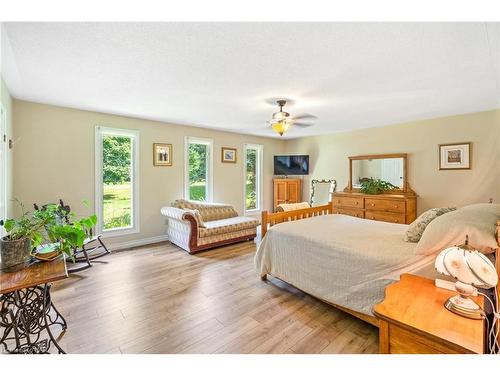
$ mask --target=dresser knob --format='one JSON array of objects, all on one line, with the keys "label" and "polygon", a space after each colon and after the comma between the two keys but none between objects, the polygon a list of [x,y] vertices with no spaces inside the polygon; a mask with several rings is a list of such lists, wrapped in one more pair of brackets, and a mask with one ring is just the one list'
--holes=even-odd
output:
[{"label": "dresser knob", "polygon": [[373,203],[371,203],[372,208],[374,206],[376,205]]},{"label": "dresser knob", "polygon": [[360,203],[356,201],[355,204],[356,205],[358,205]]}]

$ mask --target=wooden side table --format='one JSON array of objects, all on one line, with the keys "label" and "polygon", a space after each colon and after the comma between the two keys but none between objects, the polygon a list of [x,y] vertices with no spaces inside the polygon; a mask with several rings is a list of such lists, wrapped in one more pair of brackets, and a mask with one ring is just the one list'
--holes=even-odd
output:
[{"label": "wooden side table", "polygon": [[60,325],[64,331],[67,326],[66,321],[53,304],[50,294],[50,282],[61,280],[68,277],[65,261],[62,256],[54,261],[37,263],[16,272],[8,273],[0,271],[0,352],[15,353],[48,353],[52,345],[57,349],[58,353],[64,353],[51,332],[51,326]]},{"label": "wooden side table", "polygon": [[[436,354],[451,353],[460,354],[485,352],[485,332],[484,321],[465,318],[450,312],[444,307],[444,303],[454,292],[435,287],[433,280],[426,279],[415,275],[403,274],[401,280],[387,287],[385,291],[385,299],[374,307],[374,315],[379,318],[379,343],[380,353],[391,354]],[[476,297],[475,301],[483,307],[483,297]]]}]

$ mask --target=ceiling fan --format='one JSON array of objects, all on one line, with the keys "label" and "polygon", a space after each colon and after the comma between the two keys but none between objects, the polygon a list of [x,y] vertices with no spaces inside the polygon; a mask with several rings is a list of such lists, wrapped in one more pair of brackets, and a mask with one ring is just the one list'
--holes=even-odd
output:
[{"label": "ceiling fan", "polygon": [[314,125],[313,123],[304,121],[310,120],[314,120],[318,117],[310,114],[300,114],[295,116],[291,116],[288,112],[283,111],[283,107],[287,104],[285,99],[276,100],[276,104],[280,107],[278,112],[273,113],[270,121],[266,122],[271,125],[272,129],[276,132],[281,136],[289,129],[290,125],[301,127],[308,127]]}]

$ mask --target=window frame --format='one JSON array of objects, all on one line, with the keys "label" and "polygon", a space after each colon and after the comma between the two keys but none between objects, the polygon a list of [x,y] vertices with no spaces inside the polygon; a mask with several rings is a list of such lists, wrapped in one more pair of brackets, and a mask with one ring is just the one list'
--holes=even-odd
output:
[{"label": "window frame", "polygon": [[209,150],[209,160],[207,164],[207,174],[206,197],[205,202],[209,203],[213,203],[213,154],[214,144],[213,139],[209,138],[205,138],[189,136],[185,136],[184,153],[184,199],[190,200],[189,193],[189,145],[192,143],[204,144],[208,146]]},{"label": "window frame", "polygon": [[[0,179],[1,189],[0,204],[3,212],[0,211],[0,218],[4,219],[8,217],[9,214],[8,209],[8,199],[7,195],[8,185],[7,181],[8,159],[9,158],[8,151],[7,121],[8,121],[7,115],[7,111],[3,104],[0,103],[0,145],[2,157],[0,165]],[[0,229],[0,235],[2,236],[6,234],[3,225]]]},{"label": "window frame", "polygon": [[[98,124],[95,129],[95,211],[98,218],[96,229],[98,234],[102,234],[105,237],[113,237],[139,233],[140,229],[139,184],[139,163],[140,135],[138,130],[99,126]],[[116,228],[104,230],[103,225],[103,152],[102,142],[105,135],[130,137],[132,140],[132,154],[131,158],[132,166],[131,171],[132,203],[131,207],[132,213],[132,225],[128,227]]]},{"label": "window frame", "polygon": [[[243,151],[243,208],[245,214],[249,214],[262,212],[263,202],[263,162],[264,146],[260,144],[244,144]],[[257,207],[254,209],[247,209],[246,204],[246,190],[247,172],[246,168],[247,158],[247,149],[257,150],[257,164],[256,162],[257,169],[256,178],[257,200],[256,198]]]}]

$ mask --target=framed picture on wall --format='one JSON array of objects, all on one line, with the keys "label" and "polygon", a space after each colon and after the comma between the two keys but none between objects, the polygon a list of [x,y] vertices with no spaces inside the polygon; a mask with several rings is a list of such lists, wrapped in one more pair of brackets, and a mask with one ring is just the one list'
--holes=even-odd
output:
[{"label": "framed picture on wall", "polygon": [[450,170],[471,169],[471,165],[472,143],[467,141],[466,143],[444,144],[439,145],[439,170]]},{"label": "framed picture on wall", "polygon": [[221,161],[224,163],[236,163],[237,161],[237,149],[235,148],[222,147],[221,152]]},{"label": "framed picture on wall", "polygon": [[153,162],[154,166],[172,166],[172,144],[154,143],[153,146]]}]

